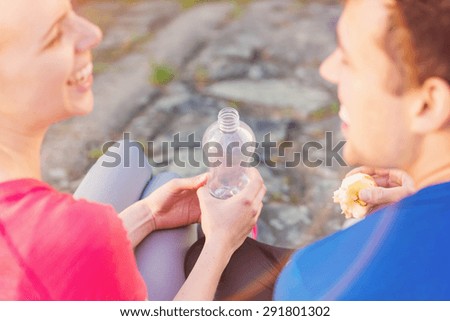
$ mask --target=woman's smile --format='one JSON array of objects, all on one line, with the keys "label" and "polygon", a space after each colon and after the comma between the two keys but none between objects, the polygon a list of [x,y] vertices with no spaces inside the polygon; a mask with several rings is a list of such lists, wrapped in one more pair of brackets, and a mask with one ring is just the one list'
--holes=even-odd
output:
[{"label": "woman's smile", "polygon": [[74,73],[70,78],[67,83],[70,86],[75,86],[80,91],[85,91],[91,88],[93,81],[93,66],[92,62],[91,62],[86,65]]}]

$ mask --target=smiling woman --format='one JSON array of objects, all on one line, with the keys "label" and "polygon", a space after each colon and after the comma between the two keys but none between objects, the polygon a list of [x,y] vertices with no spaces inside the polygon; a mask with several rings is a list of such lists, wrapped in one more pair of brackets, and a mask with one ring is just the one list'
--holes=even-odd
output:
[{"label": "smiling woman", "polygon": [[[0,300],[144,300],[148,294],[144,281],[138,270],[133,250],[149,234],[159,230],[172,229],[198,222],[202,214],[203,231],[207,237],[205,248],[191,275],[183,285],[184,276],[174,275],[174,270],[182,272],[182,261],[177,269],[161,269],[153,279],[164,281],[159,289],[153,284],[146,284],[157,293],[171,286],[167,299],[212,299],[221,274],[233,252],[240,246],[260,215],[265,188],[258,172],[254,169],[252,182],[241,196],[225,202],[218,202],[204,190],[206,175],[183,179],[173,179],[169,182],[155,178],[150,181],[151,171],[149,167],[139,167],[139,161],[132,164],[131,168],[122,166],[109,170],[102,167],[102,158],[88,174],[78,190],[77,198],[57,191],[41,181],[40,149],[47,130],[54,123],[74,116],[87,114],[93,109],[92,76],[93,68],[91,50],[100,42],[102,35],[98,27],[76,14],[69,0],[41,0],[37,6],[35,0],[0,0],[0,269]],[[161,261],[162,257],[144,261],[143,268]],[[182,248],[179,253],[188,248],[169,239],[168,244]],[[189,233],[188,228],[176,232],[183,237]],[[152,238],[153,246],[163,245]],[[167,247],[163,247],[165,256],[170,256]],[[80,197],[89,198],[99,203],[89,202]]]},{"label": "smiling woman", "polygon": [[[22,108],[39,107],[41,111],[49,111],[40,115],[45,118],[36,126],[41,127],[51,123],[74,115],[85,114],[92,110],[93,103],[91,87],[92,81],[91,74],[84,73],[84,81],[80,82],[76,77],[84,68],[91,66],[91,55],[90,50],[101,41],[101,32],[97,27],[75,14],[68,1],[54,1],[54,5],[48,8],[41,6],[37,9],[29,5],[25,11],[23,1],[14,2],[14,8],[10,8],[8,17],[18,17],[19,19],[15,24],[19,29],[15,31],[22,36],[5,49],[3,62],[9,70],[6,75],[18,74],[18,79],[13,82],[9,76],[7,84],[2,84],[3,89],[11,88],[11,100],[22,102]],[[19,97],[14,97],[20,87],[27,90],[22,90]],[[53,99],[49,100],[48,95],[51,90]],[[1,94],[5,95],[10,92],[3,90]],[[59,92],[54,92],[54,88],[60,88]],[[21,113],[22,109],[16,109],[17,113]],[[44,20],[48,23],[40,23]]]},{"label": "smiling woman", "polygon": [[[3,145],[7,146],[18,139],[23,141],[28,155],[37,153],[46,130],[51,124],[75,115],[84,115],[93,109],[91,49],[101,41],[101,33],[99,29],[73,12],[69,1],[46,1],[47,5],[35,7],[25,0],[11,2],[0,1],[0,10],[3,42],[0,60],[0,125],[2,129],[8,129],[2,132]],[[31,169],[28,160],[22,160],[28,164],[20,164],[22,158],[14,157],[18,168],[14,170],[2,171],[0,177],[4,179],[24,176],[16,171],[20,168],[30,169],[26,176],[40,178],[36,168]],[[30,137],[34,138],[31,142]]]}]

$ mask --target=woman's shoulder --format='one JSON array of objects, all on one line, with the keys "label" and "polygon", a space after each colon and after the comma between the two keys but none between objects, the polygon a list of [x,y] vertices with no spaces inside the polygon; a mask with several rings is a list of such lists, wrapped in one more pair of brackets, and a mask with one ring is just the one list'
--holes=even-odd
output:
[{"label": "woman's shoulder", "polygon": [[[33,180],[22,180],[0,184],[0,224],[8,237],[9,246],[13,248],[17,260],[23,262],[48,288],[52,298],[72,298],[113,299],[122,298],[122,293],[127,293],[120,282],[112,282],[114,275],[122,275],[127,280],[126,274],[131,275],[137,271],[132,254],[132,248],[122,223],[112,206],[74,199],[72,195],[60,192],[45,183]],[[107,292],[95,293],[97,280],[106,281],[111,289]],[[120,258],[125,258],[129,263],[124,263]]]},{"label": "woman's shoulder", "polygon": [[112,207],[108,205],[91,202],[82,199],[77,200],[70,194],[58,191],[46,183],[35,179],[21,179],[0,183],[0,217],[4,222],[15,218],[21,221],[33,222],[33,220],[46,221],[59,220],[59,227],[64,220],[75,221],[80,225],[86,218],[90,225],[108,219],[116,219],[117,215]]},{"label": "woman's shoulder", "polygon": [[117,242],[124,243],[128,241],[122,222],[113,208],[108,205],[90,202],[82,199],[75,199],[72,195],[58,191],[47,184],[37,180],[26,179],[0,183],[0,221],[5,229],[12,238],[12,242],[23,248],[23,252],[44,254],[49,251],[56,252],[60,251],[74,254],[91,249],[106,248]]},{"label": "woman's shoulder", "polygon": [[69,244],[74,243],[80,244],[98,242],[102,240],[107,236],[113,234],[120,238],[126,234],[121,221],[112,207],[108,205],[90,202],[82,199],[75,199],[72,195],[58,191],[42,181],[30,179],[19,180],[0,183],[0,219],[6,230],[15,237],[17,242],[24,244],[31,242],[35,244],[49,244],[44,240]]}]

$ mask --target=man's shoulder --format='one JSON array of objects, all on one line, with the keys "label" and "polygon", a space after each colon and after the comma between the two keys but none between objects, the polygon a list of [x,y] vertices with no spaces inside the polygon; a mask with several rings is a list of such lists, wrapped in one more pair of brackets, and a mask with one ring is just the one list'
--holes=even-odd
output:
[{"label": "man's shoulder", "polygon": [[[298,291],[288,285],[292,283],[303,289],[303,293],[309,293],[306,298],[337,298],[352,294],[351,298],[378,298],[397,295],[402,298],[423,298],[432,287],[438,287],[441,281],[430,277],[424,277],[421,273],[425,271],[438,271],[450,268],[450,260],[438,250],[450,246],[448,235],[450,228],[450,210],[448,200],[450,184],[431,186],[397,203],[381,209],[360,222],[346,229],[335,233],[296,252],[283,273],[279,292],[281,297],[288,294],[287,288],[295,292],[300,298],[305,299]],[[440,295],[447,297],[450,290],[446,287],[439,293],[429,297]],[[341,284],[339,295],[331,290],[333,284]],[[378,280],[388,280],[392,288],[386,288]],[[347,286],[338,280],[344,280],[351,276]],[[362,285],[363,292],[357,292],[354,287]],[[412,286],[408,293],[398,290]],[[415,262],[415,264],[405,266],[405,262]]]}]

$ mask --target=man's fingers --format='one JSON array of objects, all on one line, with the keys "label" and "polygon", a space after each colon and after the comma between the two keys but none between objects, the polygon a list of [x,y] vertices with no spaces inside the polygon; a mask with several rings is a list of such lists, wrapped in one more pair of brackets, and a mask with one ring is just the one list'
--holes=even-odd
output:
[{"label": "man's fingers", "polygon": [[414,186],[414,182],[411,176],[409,176],[406,172],[399,170],[391,170],[389,174],[389,180],[390,182],[407,188],[413,191],[415,187]]},{"label": "man's fingers", "polygon": [[408,190],[402,187],[387,188],[379,187],[374,187],[370,188],[364,189],[359,192],[359,198],[363,201],[370,204],[374,205],[379,204],[383,204],[396,202],[409,195],[410,194]]},{"label": "man's fingers", "polygon": [[390,169],[376,168],[365,166],[361,166],[354,169],[347,173],[345,177],[347,177],[355,174],[360,173],[366,174],[371,176],[376,175],[382,176],[386,175],[390,175],[389,174]]},{"label": "man's fingers", "polygon": [[403,171],[398,169],[393,169],[375,168],[366,166],[362,166],[354,169],[345,175],[347,177],[359,173],[363,173],[372,176],[378,186],[385,187],[399,187],[401,186],[407,188],[411,192],[415,191],[414,182],[410,175]]},{"label": "man's fingers", "polygon": [[376,183],[377,186],[385,187],[389,187],[389,177],[387,176],[374,176],[373,178]]},{"label": "man's fingers", "polygon": [[362,173],[369,174],[366,172],[370,169],[369,167],[361,166],[362,167],[358,167],[352,170],[345,175],[345,177],[348,177],[358,173]]}]

